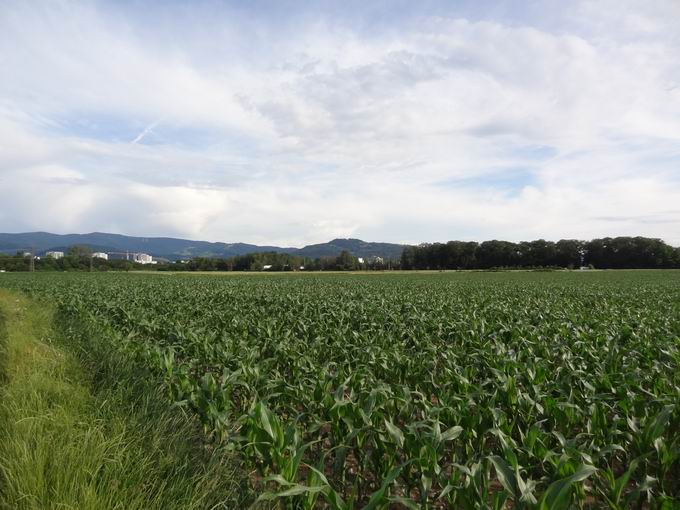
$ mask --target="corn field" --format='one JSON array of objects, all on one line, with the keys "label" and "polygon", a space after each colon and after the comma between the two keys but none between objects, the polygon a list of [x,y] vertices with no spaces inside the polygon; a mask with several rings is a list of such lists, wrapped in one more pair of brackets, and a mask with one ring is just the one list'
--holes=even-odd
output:
[{"label": "corn field", "polygon": [[209,276],[96,274],[2,275],[0,284],[55,300],[63,317],[95,334],[109,335],[118,348],[152,372],[165,387],[168,400],[199,415],[208,441],[234,449],[248,476],[254,503],[284,508],[381,509],[385,508],[452,509],[680,508],[680,271],[622,271],[610,272],[390,274],[380,275],[275,275]]}]

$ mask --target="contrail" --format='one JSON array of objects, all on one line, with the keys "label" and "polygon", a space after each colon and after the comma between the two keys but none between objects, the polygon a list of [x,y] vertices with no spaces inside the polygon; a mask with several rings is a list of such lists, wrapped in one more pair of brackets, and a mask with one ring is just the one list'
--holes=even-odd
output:
[{"label": "contrail", "polygon": [[160,122],[160,120],[159,120],[152,123],[146,127],[143,131],[139,133],[135,139],[130,142],[132,144],[136,144],[138,143],[148,134],[156,127],[157,127]]}]

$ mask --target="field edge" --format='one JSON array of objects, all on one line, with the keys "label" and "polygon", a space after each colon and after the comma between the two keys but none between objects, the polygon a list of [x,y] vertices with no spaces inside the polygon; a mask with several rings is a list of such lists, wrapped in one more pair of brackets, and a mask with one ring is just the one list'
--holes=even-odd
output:
[{"label": "field edge", "polygon": [[242,491],[233,459],[205,443],[199,426],[190,415],[169,406],[152,380],[131,363],[108,348],[104,336],[89,337],[92,348],[84,348],[90,332],[80,331],[48,303],[31,299],[18,293],[0,289],[0,509],[57,508],[101,509],[112,508],[148,509],[183,508],[234,508],[240,506]]}]

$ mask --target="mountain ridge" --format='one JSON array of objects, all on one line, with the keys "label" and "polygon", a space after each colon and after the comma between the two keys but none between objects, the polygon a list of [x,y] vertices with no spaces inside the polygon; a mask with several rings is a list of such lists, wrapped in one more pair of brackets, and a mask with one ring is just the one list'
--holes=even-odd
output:
[{"label": "mountain ridge", "polygon": [[74,245],[82,245],[90,247],[95,251],[114,252],[145,252],[157,258],[165,258],[169,260],[176,260],[203,257],[225,258],[245,254],[271,251],[292,254],[312,258],[338,255],[343,249],[358,257],[381,257],[385,259],[396,259],[400,257],[404,245],[393,243],[369,242],[352,238],[337,238],[325,243],[316,243],[299,248],[249,244],[240,242],[232,243],[193,240],[170,237],[148,237],[130,236],[100,232],[92,232],[84,234],[54,234],[47,231],[16,233],[0,233],[0,252],[8,253],[17,250],[34,250],[38,256],[49,250],[63,251]]}]

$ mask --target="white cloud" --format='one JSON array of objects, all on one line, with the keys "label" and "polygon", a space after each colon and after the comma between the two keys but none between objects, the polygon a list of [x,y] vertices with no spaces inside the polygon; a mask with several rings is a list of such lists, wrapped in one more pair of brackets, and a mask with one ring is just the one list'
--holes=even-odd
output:
[{"label": "white cloud", "polygon": [[110,231],[146,235],[172,235],[215,240],[301,245],[340,236],[360,236],[373,240],[414,241],[503,238],[518,239],[637,234],[661,237],[680,245],[680,211],[673,205],[680,193],[680,150],[680,19],[676,2],[654,2],[653,6],[605,1],[580,3],[557,19],[545,10],[546,23],[477,17],[477,21],[432,12],[400,21],[396,29],[360,30],[338,18],[318,12],[278,23],[263,21],[267,13],[201,4],[182,18],[175,9],[151,26],[148,14],[94,2],[7,3],[0,14],[0,62],[5,72],[0,88],[0,230]]}]

